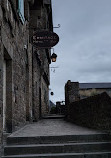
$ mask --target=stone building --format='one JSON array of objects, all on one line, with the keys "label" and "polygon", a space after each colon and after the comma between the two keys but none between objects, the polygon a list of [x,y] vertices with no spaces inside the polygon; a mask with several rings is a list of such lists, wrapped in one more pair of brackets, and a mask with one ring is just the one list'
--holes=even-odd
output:
[{"label": "stone building", "polygon": [[65,88],[65,99],[66,105],[67,105],[75,101],[79,101],[77,100],[82,99],[95,95],[100,94],[104,92],[106,92],[111,98],[111,83],[87,83],[71,82],[70,80],[66,83]]},{"label": "stone building", "polygon": [[[79,113],[80,113],[80,117],[83,118],[83,117],[85,113],[84,114],[84,110],[85,108],[87,112],[88,106],[88,105],[92,104],[91,105],[93,108],[93,103],[94,103],[94,107],[96,107],[95,105],[99,104],[98,103],[98,101],[97,103],[98,97],[103,95],[104,97],[104,93],[102,92],[106,92],[107,97],[110,98],[111,96],[111,83],[87,83],[71,82],[69,79],[65,85],[65,95],[66,115],[67,119],[71,120],[70,119],[70,116],[74,118],[74,117],[76,114],[76,112],[75,112],[73,111],[73,114],[72,111],[73,108],[74,111],[75,108],[75,111],[78,109]],[[101,100],[104,100],[104,102],[106,101],[102,98]],[[100,109],[103,107],[102,105]],[[72,107],[72,108],[71,110],[71,105]],[[106,110],[107,112],[107,107]],[[95,99],[96,97],[97,99]],[[77,104],[77,108],[76,107]]]},{"label": "stone building", "polygon": [[70,103],[71,103],[75,101],[79,100],[80,96],[79,95],[79,83],[77,82],[71,82],[69,79],[65,85],[65,101],[66,111],[65,109],[66,112],[66,116],[68,114],[70,110],[70,105],[69,107]]},{"label": "stone building", "polygon": [[79,82],[71,82],[69,79],[65,85],[65,103],[66,105],[71,103],[79,99]]},{"label": "stone building", "polygon": [[31,45],[31,38],[34,32],[38,30],[46,30],[53,31],[52,15],[51,0],[0,0],[0,134],[1,136],[4,132],[8,133],[12,132],[25,125],[27,121],[37,121],[40,117],[48,112],[48,107],[49,97],[48,93],[50,81],[49,72],[49,64],[51,63],[50,59],[51,53],[50,49],[37,49]]},{"label": "stone building", "polygon": [[108,83],[79,83],[79,91],[80,97],[81,99],[86,98],[90,96],[91,96],[105,92],[111,97],[111,83],[109,82],[110,83],[106,82]]}]

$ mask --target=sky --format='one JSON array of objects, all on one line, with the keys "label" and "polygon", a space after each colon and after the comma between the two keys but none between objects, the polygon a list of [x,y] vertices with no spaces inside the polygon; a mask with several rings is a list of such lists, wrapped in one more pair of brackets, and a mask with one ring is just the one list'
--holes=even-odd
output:
[{"label": "sky", "polygon": [[50,68],[50,92],[54,92],[53,96],[50,95],[50,99],[55,103],[57,101],[61,101],[65,100],[64,97],[64,87],[68,80],[70,80],[73,82],[79,82],[83,83],[92,82],[111,82],[111,0],[52,0],[53,22],[53,26],[55,27],[59,24],[62,26],[59,28],[54,28],[54,32],[58,34],[60,39],[59,43],[54,47],[54,52],[58,55],[57,62],[51,64],[50,67],[57,67],[54,72],[54,68]]}]

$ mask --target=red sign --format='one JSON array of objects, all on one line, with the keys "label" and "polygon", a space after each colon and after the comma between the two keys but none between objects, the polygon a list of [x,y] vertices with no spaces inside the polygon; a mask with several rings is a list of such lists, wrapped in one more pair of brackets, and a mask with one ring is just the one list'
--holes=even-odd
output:
[{"label": "red sign", "polygon": [[36,32],[32,37],[31,40],[33,45],[38,48],[50,48],[56,45],[59,41],[59,37],[56,33],[48,31],[40,31]]}]

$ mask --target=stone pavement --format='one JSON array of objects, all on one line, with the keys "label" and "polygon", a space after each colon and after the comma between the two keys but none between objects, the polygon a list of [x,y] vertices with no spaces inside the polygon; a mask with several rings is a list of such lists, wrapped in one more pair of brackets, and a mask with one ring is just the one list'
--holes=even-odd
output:
[{"label": "stone pavement", "polygon": [[19,130],[10,135],[10,137],[25,137],[29,136],[27,137],[40,136],[52,136],[57,135],[55,136],[62,135],[78,135],[95,134],[103,133],[101,132],[96,130],[90,129],[84,127],[78,126],[72,123],[68,122],[67,122],[63,119],[43,119],[35,123],[29,124],[25,126]]}]

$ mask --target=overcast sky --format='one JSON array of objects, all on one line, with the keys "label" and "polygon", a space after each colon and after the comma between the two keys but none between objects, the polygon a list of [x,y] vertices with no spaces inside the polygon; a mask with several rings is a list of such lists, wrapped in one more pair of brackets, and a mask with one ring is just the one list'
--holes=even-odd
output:
[{"label": "overcast sky", "polygon": [[53,30],[59,35],[60,39],[59,43],[54,47],[55,53],[58,55],[57,62],[50,65],[52,67],[60,67],[55,69],[55,73],[50,68],[51,78],[50,89],[54,92],[54,96],[50,96],[50,98],[53,102],[60,101],[64,100],[64,89],[65,83],[69,80],[76,82],[76,81],[84,83],[89,82],[111,82],[111,0],[52,0],[53,18],[53,24],[55,28],[59,24],[62,26],[58,29]]}]

